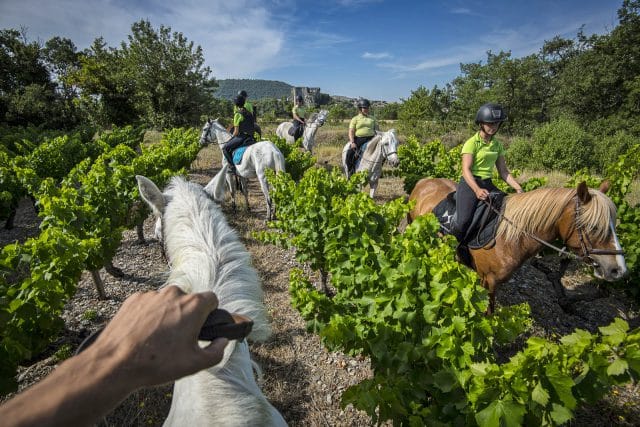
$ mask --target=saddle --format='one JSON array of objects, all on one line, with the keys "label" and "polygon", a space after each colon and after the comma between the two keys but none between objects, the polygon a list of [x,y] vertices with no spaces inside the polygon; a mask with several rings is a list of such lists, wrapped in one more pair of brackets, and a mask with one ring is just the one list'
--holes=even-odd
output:
[{"label": "saddle", "polygon": [[[502,192],[491,192],[487,202],[478,200],[476,206],[473,218],[464,238],[459,244],[468,246],[471,249],[478,249],[494,243],[495,239],[495,235],[500,221],[500,215],[503,211],[503,201],[506,194]],[[441,225],[440,229],[443,234],[450,234],[451,224],[456,208],[456,193],[455,191],[448,194],[433,210]]]},{"label": "saddle", "polygon": [[233,163],[236,165],[240,165],[244,154],[246,150],[249,146],[257,142],[252,138],[246,140],[244,144],[233,151],[232,155]]}]

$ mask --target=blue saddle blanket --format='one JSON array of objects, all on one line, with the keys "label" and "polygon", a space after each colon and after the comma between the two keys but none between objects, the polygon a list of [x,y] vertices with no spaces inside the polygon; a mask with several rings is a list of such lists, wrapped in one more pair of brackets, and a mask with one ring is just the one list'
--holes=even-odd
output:
[{"label": "blue saddle blanket", "polygon": [[248,147],[249,146],[242,146],[233,151],[233,161],[235,165],[237,165],[241,164],[241,163],[244,153]]},{"label": "blue saddle blanket", "polygon": [[[486,246],[494,241],[500,217],[496,211],[502,213],[503,209],[503,201],[506,194],[501,192],[492,192],[490,195],[490,202],[491,208],[488,204],[478,200],[472,221],[461,244],[465,244],[472,249],[478,249]],[[456,192],[452,192],[447,195],[433,210],[441,225],[441,231],[445,234],[450,234],[451,222],[456,210]]]}]

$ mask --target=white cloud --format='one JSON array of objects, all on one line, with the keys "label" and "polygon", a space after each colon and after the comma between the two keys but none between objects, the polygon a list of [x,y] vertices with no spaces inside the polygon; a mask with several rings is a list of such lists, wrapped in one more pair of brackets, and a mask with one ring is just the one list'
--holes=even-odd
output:
[{"label": "white cloud", "polygon": [[362,56],[362,58],[367,59],[372,59],[376,60],[383,59],[387,59],[392,57],[392,55],[386,52],[373,53],[369,52],[365,52]]},{"label": "white cloud", "polygon": [[162,25],[184,34],[188,40],[202,47],[207,64],[211,67],[215,78],[250,77],[281,62],[280,56],[285,42],[284,32],[277,24],[268,10],[264,8],[259,0],[235,0],[231,2],[220,0],[185,0],[168,3],[162,0],[123,1],[81,0],[0,0],[0,28],[27,28],[27,37],[31,40],[45,41],[54,36],[70,38],[80,50],[89,47],[95,38],[102,36],[109,46],[118,47],[122,41],[126,41],[133,23],[142,19],[149,20],[154,28],[158,29]]}]

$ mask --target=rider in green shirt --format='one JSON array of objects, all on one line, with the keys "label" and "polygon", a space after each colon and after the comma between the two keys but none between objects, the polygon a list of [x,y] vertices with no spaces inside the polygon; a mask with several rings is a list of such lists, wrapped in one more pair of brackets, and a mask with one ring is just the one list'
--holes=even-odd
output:
[{"label": "rider in green shirt", "polygon": [[[253,116],[254,131],[258,134],[258,138],[261,139],[261,129],[257,123],[257,109],[253,106],[251,102],[248,101],[248,93],[244,90],[240,90],[236,96],[242,96],[245,100],[244,108]],[[237,106],[234,105],[233,111],[234,115],[238,110]]]},{"label": "rider in green shirt", "polygon": [[306,109],[304,106],[304,98],[299,94],[296,98],[294,107],[292,109],[293,122],[292,133],[295,141],[302,136],[304,131],[304,127],[306,123]]},{"label": "rider in green shirt", "polygon": [[523,190],[511,175],[505,161],[505,149],[501,142],[494,138],[501,125],[508,117],[500,104],[488,103],[481,106],[477,112],[475,122],[479,127],[479,131],[466,141],[462,149],[462,177],[457,187],[456,200],[456,211],[452,220],[451,232],[457,238],[460,243],[464,243],[467,230],[472,220],[478,200],[485,200],[489,197],[489,193],[501,191],[492,183],[493,168],[497,167],[500,177],[520,194]]},{"label": "rider in green shirt", "polygon": [[356,156],[359,149],[376,135],[377,123],[375,119],[369,115],[370,102],[366,99],[360,99],[357,103],[359,114],[351,119],[349,127],[349,138],[350,146],[346,154],[346,161],[348,169],[348,176],[351,176],[355,171]]}]

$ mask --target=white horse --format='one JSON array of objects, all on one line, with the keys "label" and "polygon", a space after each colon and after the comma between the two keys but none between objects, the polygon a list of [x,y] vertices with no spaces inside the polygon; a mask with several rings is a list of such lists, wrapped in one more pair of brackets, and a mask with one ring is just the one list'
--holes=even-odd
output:
[{"label": "white horse", "polygon": [[[326,120],[328,114],[328,110],[323,110],[311,116],[308,122],[305,126],[303,134],[303,147],[311,153],[315,142],[315,135],[319,127],[323,125]],[[283,122],[276,128],[276,135],[281,138],[284,138],[289,144],[293,144],[295,142],[294,137],[289,134],[289,129],[293,126],[292,122],[289,121]]]},{"label": "white horse", "polygon": [[[391,167],[397,167],[399,163],[399,159],[397,153],[398,140],[395,134],[395,130],[392,129],[386,132],[382,132],[378,131],[376,136],[368,142],[365,151],[357,163],[356,172],[364,171],[368,171],[368,180],[370,187],[370,197],[373,198],[378,185],[378,181],[382,173],[382,166],[386,160]],[[342,153],[342,163],[344,172],[349,176],[346,161],[346,154],[350,144],[348,142],[344,147]]]},{"label": "white horse", "polygon": [[[238,235],[228,224],[221,210],[207,195],[199,185],[187,182],[181,177],[173,178],[163,194],[153,182],[143,176],[136,176],[141,196],[149,205],[162,224],[162,231],[166,252],[171,268],[166,284],[176,285],[186,292],[214,291],[219,299],[219,307],[231,312],[242,314],[252,319],[255,324],[248,338],[254,341],[263,341],[269,337],[271,331],[263,301],[263,294],[257,273],[252,266],[250,255],[240,241]],[[247,340],[229,342],[225,350],[223,359],[218,365],[175,381],[171,407],[164,426],[212,426],[216,425],[233,426],[287,426],[284,418],[265,398],[255,380],[254,369],[260,371],[251,359]]]},{"label": "white horse", "polygon": [[[266,168],[279,172],[285,170],[285,159],[280,150],[270,141],[261,141],[248,146],[242,157],[241,164],[236,165],[236,175],[240,177],[240,186],[245,198],[247,210],[249,210],[247,179],[257,177],[267,205],[267,212],[266,219],[271,220],[274,216],[274,208],[269,193],[269,187],[265,173]],[[228,165],[226,158],[222,155],[222,168],[203,189],[214,198],[217,202],[222,203],[224,199],[226,182],[232,194],[232,200],[234,211],[236,207],[235,195],[236,191],[236,181],[232,174],[227,173]],[[207,120],[203,128],[200,139],[200,144],[204,145],[211,142],[215,139],[222,150],[223,145],[233,136],[216,120]]]}]

